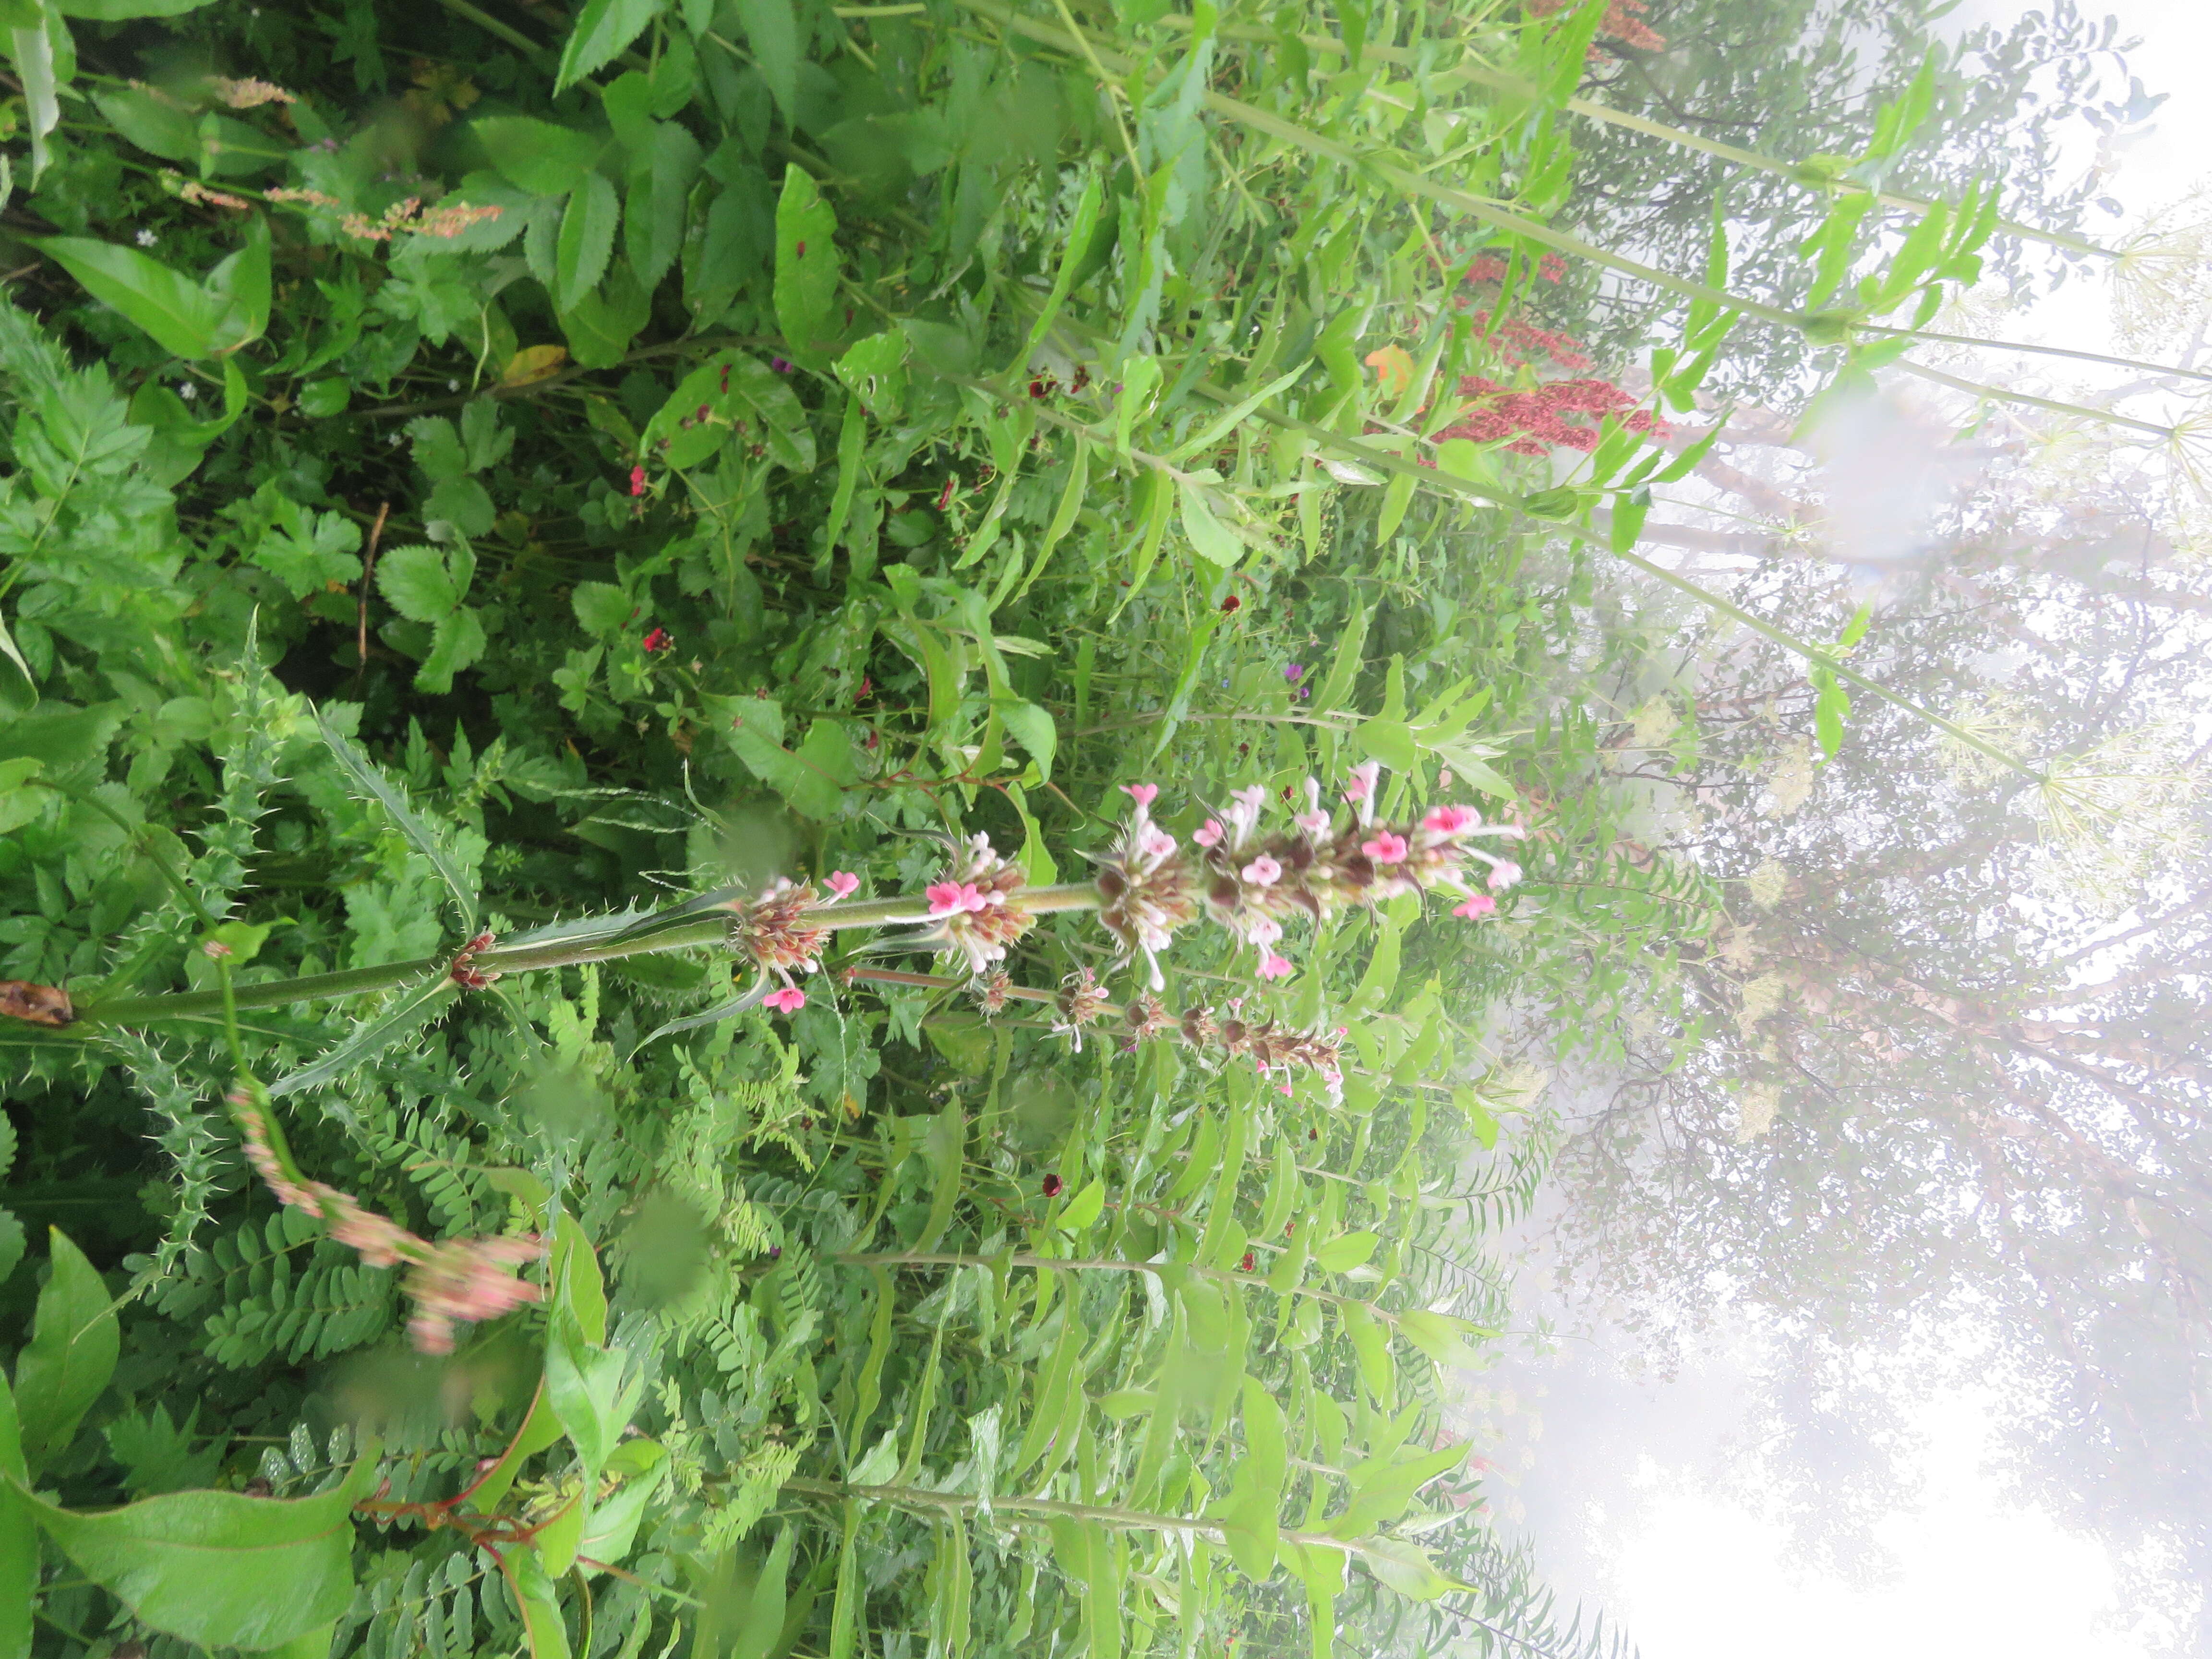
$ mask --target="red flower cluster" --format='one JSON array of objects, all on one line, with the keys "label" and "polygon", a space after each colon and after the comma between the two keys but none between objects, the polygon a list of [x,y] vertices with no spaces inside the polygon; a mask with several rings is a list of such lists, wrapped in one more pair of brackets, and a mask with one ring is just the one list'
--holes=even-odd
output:
[{"label": "red flower cluster", "polygon": [[[1504,258],[1492,253],[1477,256],[1463,281],[1465,284],[1503,282],[1507,271],[1508,263]],[[1540,280],[1553,283],[1562,280],[1565,268],[1564,259],[1559,254],[1545,254],[1540,261],[1535,274]]]},{"label": "red flower cluster", "polygon": [[[1598,379],[1578,379],[1547,382],[1518,392],[1484,376],[1466,376],[1460,381],[1461,394],[1480,400],[1458,422],[1434,434],[1435,439],[1467,438],[1480,443],[1506,440],[1509,453],[1540,457],[1554,446],[1588,453],[1596,447],[1601,418],[1613,414],[1626,429],[1656,438],[1666,437],[1668,427],[1615,385]],[[1575,417],[1590,417],[1587,425]]]},{"label": "red flower cluster", "polygon": [[1486,307],[1472,313],[1475,325],[1490,331],[1490,343],[1502,361],[1513,367],[1522,366],[1535,356],[1548,358],[1556,367],[1571,371],[1584,371],[1591,367],[1590,360],[1581,352],[1579,343],[1560,331],[1545,330],[1517,318],[1508,317],[1492,327],[1490,312]]},{"label": "red flower cluster", "polygon": [[[1639,50],[1656,52],[1665,49],[1668,41],[1642,20],[1647,8],[1646,0],[1610,0],[1598,31],[1601,36]],[[1533,17],[1550,15],[1568,5],[1571,0],[1529,0],[1528,11]],[[1593,45],[1588,55],[1595,58],[1601,49]]]}]

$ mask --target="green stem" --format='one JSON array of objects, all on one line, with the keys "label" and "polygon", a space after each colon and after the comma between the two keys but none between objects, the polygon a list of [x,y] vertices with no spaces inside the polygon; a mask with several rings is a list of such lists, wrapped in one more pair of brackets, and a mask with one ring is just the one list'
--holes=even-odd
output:
[{"label": "green stem", "polygon": [[[191,992],[98,1001],[78,1009],[73,1024],[98,1027],[137,1024],[159,1019],[203,1018],[224,1012],[358,995],[388,989],[436,972],[449,958],[436,957],[238,987],[228,1004],[222,992]],[[720,945],[727,943],[730,900],[714,901],[696,901],[629,927],[604,933],[495,948],[476,954],[471,964],[481,971],[506,974],[592,963],[659,951]],[[823,906],[809,913],[808,923],[836,930],[916,923],[927,920],[926,904],[902,896]],[[1024,890],[1024,907],[1039,914],[1096,908],[1101,901],[1095,884],[1081,883]]]},{"label": "green stem", "polygon": [[1991,401],[2015,404],[2145,432],[2170,440],[2179,435],[2174,428],[2076,404],[2008,391],[1959,377],[1904,359],[1899,359],[1894,366],[1921,379]]},{"label": "green stem", "polygon": [[[1266,1275],[1205,1267],[1193,1263],[1139,1261],[1115,1258],[1058,1258],[1018,1253],[995,1257],[945,1253],[896,1252],[875,1254],[838,1254],[828,1258],[837,1264],[857,1266],[940,1266],[996,1267],[1000,1262],[1041,1271],[1114,1271],[1148,1274],[1163,1279],[1172,1274],[1195,1276],[1220,1283],[1274,1291]],[[1291,1287],[1288,1293],[1334,1305],[1360,1307],[1378,1319],[1395,1326],[1395,1315],[1358,1298],[1300,1285]]]},{"label": "green stem", "polygon": [[486,12],[467,0],[438,0],[446,9],[526,53],[534,55],[548,49],[545,46]]},{"label": "green stem", "polygon": [[[1220,1523],[1208,1520],[1137,1510],[1110,1505],[1090,1504],[1036,1498],[994,1497],[987,1504],[990,1512],[1088,1522],[1119,1530],[1171,1533],[1221,1542],[1226,1538]],[[986,1507],[985,1500],[976,1496],[901,1485],[861,1485],[793,1477],[784,1483],[781,1491],[841,1500],[858,1498],[945,1513],[969,1514]],[[1283,1543],[1330,1549],[1345,1555],[1383,1560],[1394,1566],[1403,1566],[1398,1559],[1364,1540],[1341,1539],[1328,1534],[1285,1528],[1277,1534]]]}]

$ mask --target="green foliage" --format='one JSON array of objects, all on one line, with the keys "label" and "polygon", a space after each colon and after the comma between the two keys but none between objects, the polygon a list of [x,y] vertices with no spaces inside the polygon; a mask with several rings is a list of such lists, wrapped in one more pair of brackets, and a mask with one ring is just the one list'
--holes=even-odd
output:
[{"label": "green foliage", "polygon": [[[137,21],[88,50],[66,127],[46,108],[71,75],[58,13],[18,49],[32,137],[25,308],[0,306],[10,472],[0,483],[9,724],[0,731],[0,975],[70,992],[76,1019],[7,1024],[21,1188],[99,1213],[101,1233],[0,1277],[25,1342],[0,1453],[0,1571],[37,1583],[61,1656],[92,1630],[325,1654],[803,1652],[1315,1652],[1550,1620],[1475,1516],[1480,1479],[1443,1424],[1450,1371],[1486,1359],[1505,1310],[1483,1238],[1526,1209],[1553,1148],[1534,1049],[1501,1011],[1573,1000],[1572,1051],[1714,922],[1710,883],[1625,853],[1583,686],[1594,504],[1679,477],[1615,410],[1577,472],[1468,417],[1481,382],[1531,392],[1571,366],[1572,342],[1516,313],[1575,162],[1557,107],[1584,76],[1596,16],[1281,15],[1267,28],[1141,7],[1079,41],[1066,12],[590,0],[559,42],[473,8],[352,0]],[[1492,916],[1422,920],[1414,896],[1299,933],[1293,975],[1259,981],[1229,940],[1192,938],[1164,965],[1173,1012],[1342,1038],[1341,1092],[1304,1072],[951,1006],[952,981],[871,965],[936,940],[833,939],[780,1018],[726,937],[730,901],[849,871],[869,901],[918,894],[980,832],[1045,887],[1103,846],[1124,787],[1157,784],[1163,824],[1189,839],[1237,793],[1340,792],[1366,762],[1393,819],[1477,795],[1530,831]],[[1863,259],[1857,321],[1969,282],[1993,192]],[[1711,237],[1656,380],[1683,409],[1744,313],[1837,328],[1733,289],[1726,236]],[[1081,914],[1052,914],[1006,960],[1015,989],[1102,971],[1125,1003],[1147,986]],[[420,1253],[544,1245],[497,1318]],[[1459,73],[1494,57],[1547,92],[1532,102]],[[198,1534],[223,1561],[195,1583],[181,1541]],[[1279,47],[1315,32],[1343,73]]]}]

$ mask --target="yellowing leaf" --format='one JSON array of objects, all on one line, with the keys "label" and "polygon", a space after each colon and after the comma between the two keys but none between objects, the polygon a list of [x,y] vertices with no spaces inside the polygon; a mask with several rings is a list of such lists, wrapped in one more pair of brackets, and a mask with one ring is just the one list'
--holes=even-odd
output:
[{"label": "yellowing leaf", "polygon": [[501,372],[500,382],[502,386],[514,387],[529,385],[547,378],[556,373],[568,362],[569,353],[566,346],[560,344],[543,344],[523,348],[510,358]]}]

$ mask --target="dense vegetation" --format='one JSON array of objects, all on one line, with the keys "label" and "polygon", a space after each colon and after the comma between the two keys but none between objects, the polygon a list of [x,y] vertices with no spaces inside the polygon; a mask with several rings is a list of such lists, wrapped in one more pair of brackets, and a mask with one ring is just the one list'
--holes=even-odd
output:
[{"label": "dense vegetation", "polygon": [[[1618,559],[1680,595],[1687,580],[1635,552],[1653,488],[1688,479],[1722,433],[1698,389],[1747,352],[1858,386],[1983,267],[2000,183],[1936,142],[1939,102],[1994,119],[2025,86],[1893,55],[1878,96],[1828,107],[1852,67],[1816,53],[1795,135],[1820,151],[1744,264],[1710,176],[1685,173],[1690,233],[1608,220],[1566,100],[1659,60],[1637,5],[1216,9],[590,0],[572,16],[457,1],[194,9],[167,0],[15,0],[15,130],[0,349],[12,472],[0,486],[0,923],[8,1073],[0,1328],[16,1348],[0,1437],[0,1655],[244,1650],[886,1655],[1549,1651],[1605,1636],[1564,1620],[1494,1531],[1448,1395],[1508,1323],[1484,1237],[1528,1205],[1555,1151],[1540,1072],[1559,1053],[1611,1063],[1678,957],[1698,971],[1727,902],[1717,878],[1640,841],[1615,752],[1646,716],[1609,698],[1653,641],[1615,614]],[[1844,660],[1851,605],[1832,592],[1753,629],[1787,653],[1808,743],[1835,753],[1856,692],[1936,719]],[[2069,65],[2100,45],[2070,20],[1974,50]]]}]

